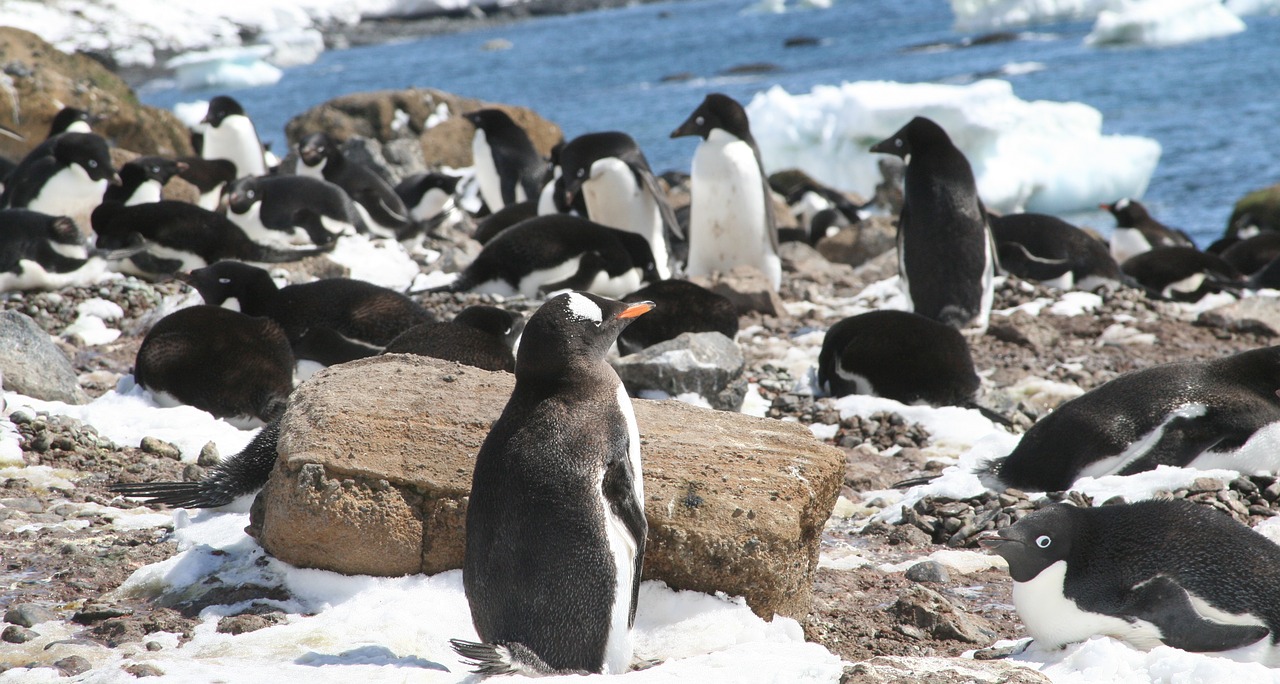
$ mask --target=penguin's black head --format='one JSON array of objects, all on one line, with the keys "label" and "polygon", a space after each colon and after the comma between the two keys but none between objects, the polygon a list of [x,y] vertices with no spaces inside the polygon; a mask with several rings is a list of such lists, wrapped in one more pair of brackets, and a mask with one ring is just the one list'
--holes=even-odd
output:
[{"label": "penguin's black head", "polygon": [[64,107],[54,117],[50,126],[49,137],[68,132],[85,133],[91,132],[91,124],[97,120],[86,111],[71,107]]},{"label": "penguin's black head", "polygon": [[490,132],[501,130],[510,127],[518,127],[514,120],[504,111],[496,108],[489,108],[471,112],[463,115],[465,119],[472,123],[476,128]]},{"label": "penguin's black head", "polygon": [[48,217],[49,221],[47,229],[47,235],[51,241],[63,245],[79,246],[85,244],[85,237],[72,218],[64,216],[57,217]]},{"label": "penguin's black head", "polygon": [[597,160],[615,158],[631,163],[638,156],[643,159],[633,138],[626,133],[614,131],[583,134],[564,145],[559,154],[559,165],[561,165],[566,205],[572,205],[574,198],[581,189],[582,184],[591,179],[592,167]]},{"label": "penguin's black head", "polygon": [[464,325],[501,339],[508,347],[512,346],[524,328],[524,320],[520,314],[496,307],[480,305],[474,305],[464,309],[455,316],[452,323],[458,325]]},{"label": "penguin's black head", "polygon": [[1123,198],[1112,204],[1100,204],[1099,208],[1106,210],[1114,216],[1118,227],[1125,228],[1135,227],[1141,222],[1149,218],[1149,214],[1142,204],[1129,198]]},{"label": "penguin's black head", "polygon": [[869,151],[894,155],[904,159],[911,154],[912,148],[921,149],[934,145],[952,145],[951,141],[945,130],[933,120],[918,115],[888,138],[872,146]]},{"label": "penguin's black head", "polygon": [[308,166],[314,166],[322,161],[331,157],[338,153],[335,143],[328,135],[322,132],[317,132],[303,138],[299,145],[299,158]]},{"label": "penguin's black head", "polygon": [[154,180],[162,184],[167,183],[171,178],[188,169],[187,163],[156,156],[137,158],[126,163],[121,170],[122,178],[136,178],[142,180]]},{"label": "penguin's black head", "polygon": [[245,115],[245,112],[239,102],[229,96],[221,95],[215,97],[210,101],[207,112],[201,123],[206,123],[216,128],[220,126],[222,122],[227,116],[236,115]]},{"label": "penguin's black head", "polygon": [[206,267],[194,270],[189,273],[176,273],[175,278],[191,286],[199,292],[206,305],[213,306],[221,306],[230,299],[236,299],[241,311],[246,303],[255,297],[255,293],[264,291],[273,292],[278,289],[268,272],[264,269],[237,261],[223,260]]},{"label": "penguin's black head", "polygon": [[722,93],[710,93],[685,122],[672,132],[670,137],[698,136],[706,140],[713,131],[718,129],[754,145],[746,112],[737,101]]},{"label": "penguin's black head", "polygon": [[120,184],[120,180],[112,164],[107,143],[102,137],[91,133],[66,133],[59,136],[54,146],[54,158],[67,165],[76,164],[82,167],[92,180],[107,180],[114,184]]},{"label": "penguin's black head", "polygon": [[1016,582],[1025,582],[1035,578],[1045,569],[1058,561],[1068,558],[1079,526],[1080,510],[1073,506],[1059,503],[1051,505],[1027,515],[1012,526],[1002,529],[993,537],[981,539],[980,543],[1008,561],[1011,577]]},{"label": "penguin's black head", "polygon": [[242,214],[246,212],[257,202],[261,200],[259,184],[257,177],[247,176],[236,181],[228,187],[226,198],[228,208],[237,214]]},{"label": "penguin's black head", "polygon": [[574,372],[596,373],[619,334],[632,320],[654,308],[653,302],[626,303],[583,292],[575,292],[561,294],[546,301],[529,319],[522,336],[516,369],[517,381],[526,378],[547,378],[559,380]]}]

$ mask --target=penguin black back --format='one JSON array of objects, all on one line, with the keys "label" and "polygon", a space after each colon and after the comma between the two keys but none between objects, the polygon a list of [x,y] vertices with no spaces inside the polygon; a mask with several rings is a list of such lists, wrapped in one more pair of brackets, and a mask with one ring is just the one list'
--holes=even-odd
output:
[{"label": "penguin black back", "polygon": [[[4,206],[16,208],[29,208],[47,213],[58,212],[58,208],[70,205],[81,206],[88,212],[101,198],[101,193],[107,184],[119,180],[112,165],[108,145],[102,137],[92,133],[63,133],[46,141],[31,151],[17,166],[5,180]],[[48,197],[44,191],[53,179],[73,166],[81,168],[81,183],[68,187],[52,188],[52,192],[82,194],[94,183],[99,183],[97,196]]]},{"label": "penguin black back", "polygon": [[161,188],[171,179],[187,169],[187,163],[156,156],[137,158],[124,164],[119,171],[121,183],[107,188],[103,198],[103,202],[137,203],[159,201],[161,197]]},{"label": "penguin black back", "polygon": [[1197,301],[1207,294],[1216,292],[1237,290],[1245,285],[1243,278],[1228,262],[1218,255],[1200,251],[1192,247],[1157,247],[1129,258],[1121,266],[1122,271],[1155,296],[1178,301]]},{"label": "penguin black back", "polygon": [[[483,146],[475,145],[473,151],[487,146],[497,176],[496,181],[499,187],[490,187],[485,178],[480,178],[482,194],[491,211],[496,211],[507,205],[520,201],[537,200],[546,176],[546,162],[537,151],[525,130],[521,127],[503,109],[487,108],[464,114],[465,118],[474,125],[478,132],[483,132]],[[477,160],[478,174],[483,172],[485,160]],[[517,187],[523,192],[523,199],[517,193]]]},{"label": "penguin black back", "polygon": [[991,232],[999,251],[1001,268],[1021,278],[1042,281],[1054,281],[1063,289],[1090,289],[1099,284],[1112,285],[1122,282],[1125,278],[1104,244],[1078,228],[1058,218],[1043,214],[1020,213],[1001,216],[988,215]]},{"label": "penguin black back", "polygon": [[514,372],[516,366],[511,347],[522,328],[520,315],[493,306],[471,306],[458,313],[453,320],[447,323],[435,322],[416,325],[404,331],[386,346],[384,353],[409,353],[452,361],[490,371]]},{"label": "penguin black back", "polygon": [[407,209],[400,197],[386,181],[365,165],[349,161],[338,143],[325,133],[319,132],[307,136],[299,143],[300,175],[304,167],[319,168],[322,179],[341,187],[353,201],[364,208],[373,222],[370,229],[380,229],[384,237],[407,238],[414,228]]},{"label": "penguin black back", "polygon": [[631,302],[653,301],[655,309],[630,325],[618,337],[618,350],[621,355],[626,355],[674,338],[685,332],[718,332],[733,340],[739,329],[739,315],[732,303],[725,297],[692,282],[672,279],[659,281],[625,296],[622,301]]}]

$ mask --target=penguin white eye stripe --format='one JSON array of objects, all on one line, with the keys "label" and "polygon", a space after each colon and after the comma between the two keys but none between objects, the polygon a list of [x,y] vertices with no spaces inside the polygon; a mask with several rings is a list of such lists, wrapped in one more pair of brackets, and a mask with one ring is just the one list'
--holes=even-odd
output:
[{"label": "penguin white eye stripe", "polygon": [[567,307],[569,312],[579,319],[591,321],[598,325],[603,322],[603,314],[599,306],[586,297],[576,292],[572,292],[567,295]]},{"label": "penguin white eye stripe", "polygon": [[1037,547],[1042,548],[1046,548],[1050,546],[1052,542],[1051,538],[1046,535],[1042,535],[1037,537],[1035,541]]}]

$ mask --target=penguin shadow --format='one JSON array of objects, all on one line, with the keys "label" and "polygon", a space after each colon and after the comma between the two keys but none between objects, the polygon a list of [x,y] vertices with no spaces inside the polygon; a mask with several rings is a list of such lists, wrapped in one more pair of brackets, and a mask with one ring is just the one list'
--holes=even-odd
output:
[{"label": "penguin shadow", "polygon": [[316,667],[342,665],[371,665],[387,667],[416,668],[446,672],[450,672],[449,668],[440,663],[413,655],[399,656],[385,646],[369,645],[351,649],[335,654],[325,654],[311,651],[295,659],[294,664]]}]

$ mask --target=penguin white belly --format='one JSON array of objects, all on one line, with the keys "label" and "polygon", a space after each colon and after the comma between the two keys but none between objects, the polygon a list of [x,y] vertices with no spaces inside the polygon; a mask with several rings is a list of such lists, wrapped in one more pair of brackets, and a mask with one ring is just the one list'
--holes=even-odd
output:
[{"label": "penguin white belly", "polygon": [[693,193],[690,215],[689,253],[687,272],[690,276],[729,271],[741,263],[761,269],[777,289],[781,279],[781,263],[771,247],[765,215],[765,198],[758,164],[750,145],[716,128],[698,147],[693,160],[691,179]]},{"label": "penguin white belly", "polygon": [[309,165],[299,159],[295,169],[296,175],[314,178],[320,180],[325,180],[323,173],[323,169],[327,162],[327,159],[321,159],[316,165]]},{"label": "penguin white belly", "polygon": [[558,265],[549,268],[536,270],[530,272],[521,278],[516,288],[519,293],[529,298],[537,298],[541,287],[546,284],[560,282],[578,273],[581,255],[570,258]]},{"label": "penguin white belly", "polygon": [[582,185],[584,197],[591,220],[601,224],[640,235],[647,240],[654,257],[659,276],[663,279],[670,278],[669,258],[661,214],[655,199],[637,183],[635,175],[625,163],[615,158],[606,158],[595,161],[591,168],[591,178]]},{"label": "penguin white belly", "polygon": [[1029,634],[1045,648],[1059,648],[1068,644],[1083,641],[1095,635],[1109,636],[1129,642],[1145,650],[1160,645],[1161,632],[1155,625],[1143,620],[1128,621],[1122,618],[1082,610],[1064,594],[1064,583],[1067,566],[1065,561],[1058,561],[1043,570],[1034,578],[1026,582],[1013,582],[1012,594],[1014,605]]},{"label": "penguin white belly", "polygon": [[131,206],[140,204],[160,202],[161,200],[162,185],[157,181],[153,179],[149,179],[142,182],[139,186],[125,202],[125,206]]},{"label": "penguin white belly", "polygon": [[[601,500],[606,519],[606,532],[616,571],[615,599],[612,608],[609,634],[606,644],[604,663],[604,672],[608,674],[628,672],[633,654],[633,646],[630,615],[636,556],[638,552],[638,545],[623,522],[613,514],[601,491]],[[643,483],[640,456],[640,438],[632,404],[624,386],[620,384],[617,390],[617,400],[627,426],[628,438],[628,455],[633,475],[634,494],[640,502],[644,502]]]},{"label": "penguin white belly", "polygon": [[1074,274],[1070,271],[1056,278],[1040,281],[1040,285],[1064,291],[1068,291],[1074,288]]},{"label": "penguin white belly", "polygon": [[491,148],[487,141],[484,131],[477,129],[472,142],[472,148],[475,170],[475,175],[483,201],[493,214],[505,207],[502,197],[500,176],[494,162]]},{"label": "penguin white belly", "polygon": [[453,196],[438,188],[432,188],[423,194],[417,205],[412,208],[410,214],[412,219],[419,222],[424,222],[432,220],[441,215],[454,210],[456,206]]},{"label": "penguin white belly", "polygon": [[1280,422],[1276,422],[1259,429],[1238,449],[1227,451],[1208,451],[1200,455],[1188,464],[1188,467],[1204,470],[1209,469],[1227,469],[1236,470],[1246,474],[1273,474],[1280,471]]},{"label": "penguin white belly", "polygon": [[[183,250],[173,248],[147,240],[144,252],[159,259],[180,261],[179,271],[189,271],[207,266],[207,262],[197,254]],[[120,273],[142,277],[152,277],[156,274],[138,268],[129,257],[117,262],[114,268]]]},{"label": "penguin white belly", "polygon": [[1140,438],[1131,443],[1126,449],[1119,454],[1096,460],[1082,468],[1077,478],[1090,477],[1100,477],[1118,473],[1134,462],[1145,456],[1160,440],[1171,422],[1176,419],[1192,419],[1204,416],[1208,410],[1204,404],[1190,403],[1170,412],[1161,423]]},{"label": "penguin white belly", "polygon": [[108,184],[108,180],[93,180],[80,164],[71,164],[49,177],[38,193],[27,205],[27,209],[53,216],[68,216],[75,217],[92,211],[100,202]]},{"label": "penguin white belly", "polygon": [[606,272],[602,271],[598,273],[592,282],[584,289],[589,292],[610,298],[621,298],[641,287],[643,275],[640,268],[632,268],[617,276],[611,276]]},{"label": "penguin white belly", "polygon": [[1113,232],[1110,239],[1110,252],[1117,264],[1122,264],[1129,258],[1151,250],[1151,245],[1141,231],[1135,228],[1123,228],[1117,227]]},{"label": "penguin white belly", "polygon": [[256,243],[278,247],[288,248],[300,245],[308,245],[313,243],[303,227],[295,227],[289,232],[267,228],[262,222],[260,216],[263,202],[259,201],[252,204],[242,215],[232,211],[227,212],[228,218],[243,230],[248,238]]},{"label": "penguin white belly", "polygon": [[211,126],[205,127],[202,148],[202,157],[206,159],[226,159],[236,165],[236,178],[265,175],[266,169],[265,158],[261,144],[251,120],[246,116],[236,114],[225,117],[218,127]]},{"label": "penguin white belly", "polygon": [[982,290],[978,315],[962,332],[969,335],[983,335],[989,326],[990,316],[994,298],[995,257],[994,244],[988,227],[984,231],[985,244],[984,249],[984,269],[982,274],[980,286]]},{"label": "penguin white belly", "polygon": [[[376,221],[362,204],[353,201],[353,205],[371,234],[375,237],[386,238],[395,238],[395,230]],[[321,216],[320,221],[327,231],[336,236],[356,234],[356,229],[352,224]]]},{"label": "penguin white belly", "polygon": [[25,259],[18,261],[19,273],[0,272],[0,292],[5,292],[37,289],[42,290],[56,290],[66,287],[91,285],[101,279],[107,272],[105,260],[95,258],[87,261],[78,269],[64,273],[50,272],[37,262]]},{"label": "penguin white belly", "polygon": [[537,214],[540,216],[560,213],[555,201],[556,183],[562,174],[561,166],[557,165],[553,169],[553,175],[551,180],[545,184],[539,196],[537,208]]},{"label": "penguin white belly", "polygon": [[221,196],[226,183],[219,183],[213,188],[207,192],[202,193],[199,197],[196,204],[202,208],[212,211],[216,211],[221,200]]},{"label": "penguin white belly", "polygon": [[869,380],[865,376],[847,371],[837,362],[836,372],[837,376],[846,381],[855,384],[855,394],[878,396]]},{"label": "penguin white belly", "polygon": [[1171,283],[1162,290],[1162,295],[1168,298],[1174,298],[1175,295],[1192,293],[1199,289],[1206,279],[1205,273],[1195,273],[1185,278]]}]

